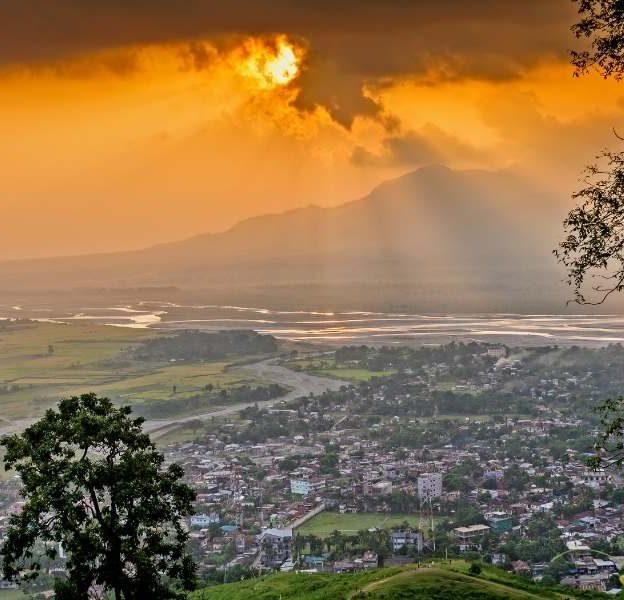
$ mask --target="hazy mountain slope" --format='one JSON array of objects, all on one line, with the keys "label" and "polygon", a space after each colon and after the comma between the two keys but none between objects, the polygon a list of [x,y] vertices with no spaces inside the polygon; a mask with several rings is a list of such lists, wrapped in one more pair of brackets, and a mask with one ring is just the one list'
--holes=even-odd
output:
[{"label": "hazy mountain slope", "polygon": [[450,293],[482,294],[492,287],[504,290],[508,284],[515,288],[534,279],[559,281],[551,251],[556,242],[560,215],[551,215],[545,207],[555,204],[543,193],[532,188],[511,172],[454,171],[440,166],[429,166],[378,186],[365,198],[333,208],[308,207],[281,214],[251,218],[222,233],[201,235],[180,242],[163,244],[140,251],[65,258],[0,263],[0,279],[3,290],[42,287],[172,285],[194,288],[216,285],[285,285],[318,283],[326,286],[380,282],[416,286],[444,296]]}]

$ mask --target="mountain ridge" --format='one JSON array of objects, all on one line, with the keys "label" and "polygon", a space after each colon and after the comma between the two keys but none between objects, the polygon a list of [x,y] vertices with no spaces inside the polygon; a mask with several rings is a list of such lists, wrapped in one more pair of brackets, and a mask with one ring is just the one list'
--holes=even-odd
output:
[{"label": "mountain ridge", "polygon": [[158,286],[171,285],[194,289],[229,286],[239,289],[261,286],[297,286],[312,284],[333,289],[356,284],[389,286],[400,283],[424,291],[434,304],[436,296],[445,301],[453,293],[475,298],[496,294],[497,306],[522,300],[523,304],[540,285],[548,297],[562,304],[567,297],[560,283],[562,276],[551,253],[559,229],[559,218],[550,207],[554,204],[547,192],[535,188],[512,171],[456,171],[436,163],[380,184],[363,197],[334,207],[306,206],[285,212],[250,217],[222,232],[201,234],[183,240],[152,245],[141,250],[0,262],[0,284],[4,290]]}]

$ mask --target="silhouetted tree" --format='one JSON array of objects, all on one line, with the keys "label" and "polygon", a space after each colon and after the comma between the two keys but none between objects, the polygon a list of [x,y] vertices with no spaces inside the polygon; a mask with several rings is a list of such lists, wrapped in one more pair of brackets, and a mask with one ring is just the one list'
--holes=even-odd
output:
[{"label": "silhouetted tree", "polygon": [[12,516],[1,553],[5,578],[12,580],[37,577],[42,557],[55,558],[60,544],[67,555],[67,580],[57,580],[56,598],[86,599],[95,585],[111,592],[116,600],[146,598],[160,599],[179,597],[165,582],[164,577],[176,579],[186,589],[193,587],[195,566],[185,551],[187,536],[181,518],[191,513],[191,503],[195,495],[192,489],[180,481],[184,470],[178,465],[163,466],[164,459],[141,428],[144,420],[130,418],[131,409],[127,407],[115,408],[107,398],[99,398],[93,393],[61,400],[56,410],[49,409],[43,418],[22,433],[3,437],[5,469],[14,469],[22,477],[24,504],[21,514]]},{"label": "silhouetted tree", "polygon": [[[574,301],[583,304],[600,304],[612,293],[624,290],[624,152],[604,152],[598,156],[599,162],[586,168],[585,186],[574,195],[579,205],[569,213],[564,222],[566,237],[555,252],[560,262],[566,267],[568,284],[574,288]],[[576,69],[575,74],[579,76],[594,68],[605,78],[612,77],[620,81],[624,75],[624,3],[620,0],[578,0],[579,21],[571,27],[574,34],[589,41],[589,49],[571,52],[571,60]],[[583,287],[588,279],[598,281],[591,287],[598,295],[590,300],[584,296]]]},{"label": "silhouetted tree", "polygon": [[571,27],[577,38],[587,39],[590,43],[590,47],[584,50],[571,52],[571,60],[576,69],[576,76],[587,72],[591,67],[595,68],[605,77],[612,76],[618,80],[624,78],[624,30],[622,26],[624,19],[624,3],[620,0],[575,0],[578,4],[579,21]]}]

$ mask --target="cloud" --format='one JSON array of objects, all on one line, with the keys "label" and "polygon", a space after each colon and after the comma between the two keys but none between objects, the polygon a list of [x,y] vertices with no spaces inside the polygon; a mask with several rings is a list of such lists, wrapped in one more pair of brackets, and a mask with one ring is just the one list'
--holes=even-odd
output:
[{"label": "cloud", "polygon": [[[357,115],[381,118],[380,105],[362,91],[368,87],[407,76],[450,80],[460,78],[507,79],[517,77],[529,66],[554,55],[565,61],[567,48],[573,42],[568,30],[575,17],[574,7],[566,0],[527,0],[521,4],[495,0],[318,0],[314,1],[274,0],[270,5],[252,0],[232,0],[216,3],[199,0],[187,0],[182,4],[172,0],[28,0],[5,0],[0,28],[0,64],[53,61],[72,56],[105,52],[113,48],[189,41],[186,47],[188,65],[204,69],[214,57],[203,39],[218,48],[233,36],[283,33],[306,40],[309,47],[310,64],[302,79],[297,105],[305,111],[322,104],[338,123],[349,128]],[[99,65],[77,70],[79,63],[71,62],[75,75],[90,73],[95,67],[130,73],[137,67],[136,56],[111,54]]]},{"label": "cloud", "polygon": [[352,163],[361,167],[411,167],[438,162],[453,164],[460,162],[474,162],[483,161],[488,157],[488,152],[477,148],[444,131],[439,127],[432,124],[428,124],[416,131],[411,130],[383,139],[381,152],[377,153],[360,146],[356,147],[351,156]]}]

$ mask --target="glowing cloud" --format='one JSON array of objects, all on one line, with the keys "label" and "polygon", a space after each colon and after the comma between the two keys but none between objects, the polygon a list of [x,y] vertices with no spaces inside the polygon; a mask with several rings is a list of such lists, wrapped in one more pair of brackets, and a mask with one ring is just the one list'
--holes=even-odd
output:
[{"label": "glowing cloud", "polygon": [[252,38],[247,40],[241,49],[241,56],[237,66],[240,73],[256,82],[261,89],[271,89],[289,84],[296,78],[300,71],[300,64],[303,54],[302,49],[295,46],[284,36],[280,36],[274,41],[268,41],[264,39]]}]

